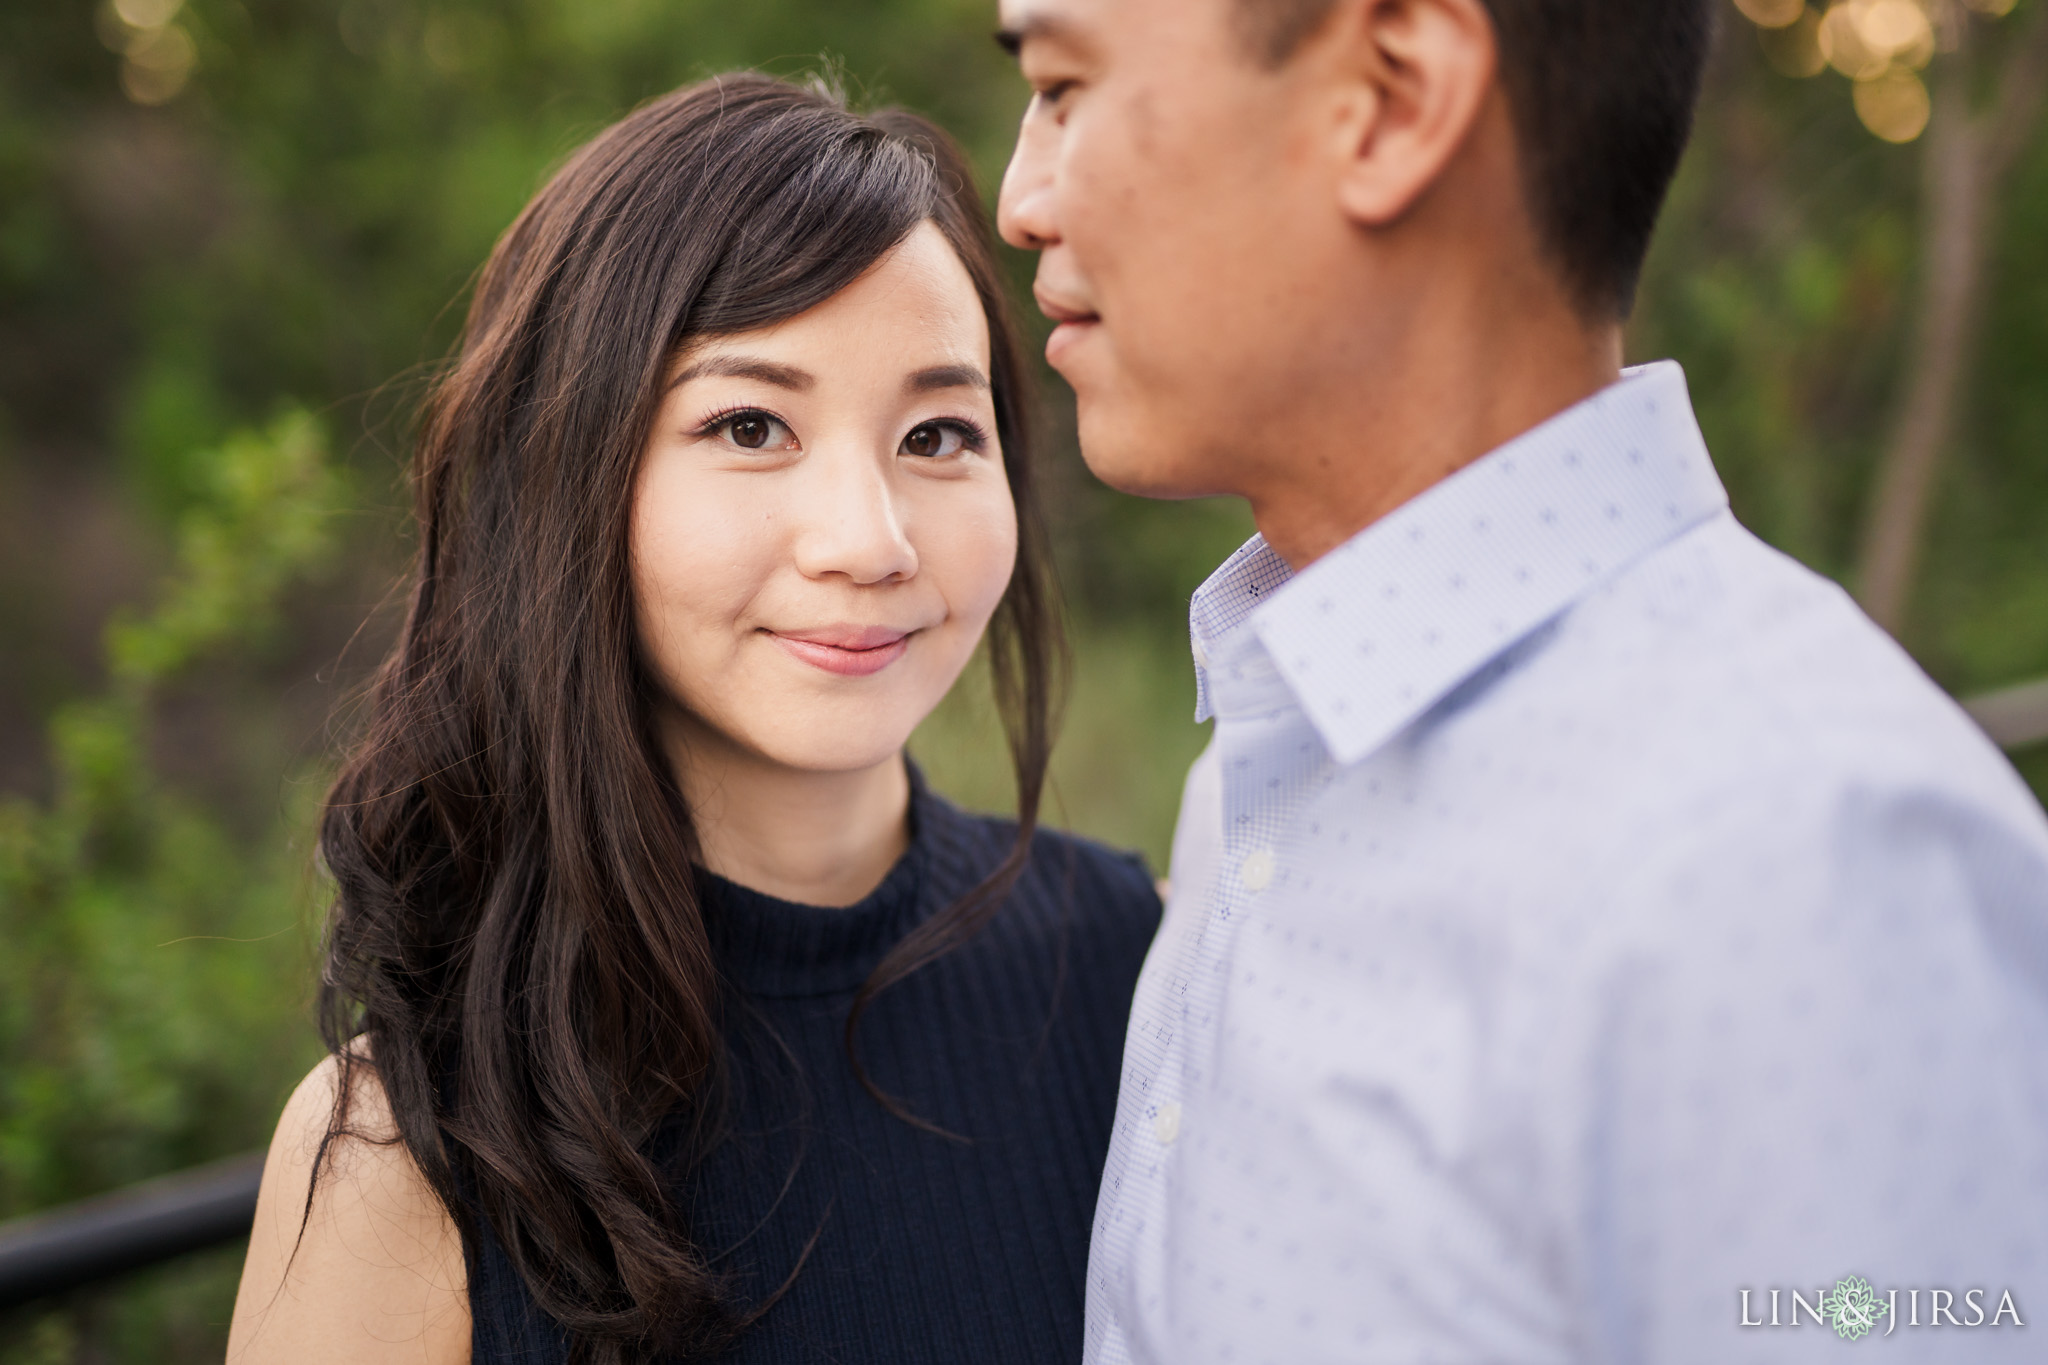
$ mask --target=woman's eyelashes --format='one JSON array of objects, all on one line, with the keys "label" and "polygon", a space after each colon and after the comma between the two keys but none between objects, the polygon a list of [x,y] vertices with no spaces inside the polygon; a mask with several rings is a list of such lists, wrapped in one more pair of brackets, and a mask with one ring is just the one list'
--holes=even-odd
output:
[{"label": "woman's eyelashes", "polygon": [[906,434],[897,453],[928,459],[941,459],[957,455],[963,451],[978,452],[986,448],[987,434],[978,424],[958,419],[940,419],[919,424]]},{"label": "woman's eyelashes", "polygon": [[786,423],[769,413],[758,409],[744,408],[715,414],[698,428],[698,435],[706,437],[716,436],[732,446],[745,451],[774,451],[799,449],[796,438]]},{"label": "woman's eyelashes", "polygon": [[[787,422],[766,411],[753,408],[739,408],[716,413],[701,423],[694,434],[701,438],[716,439],[733,448],[746,452],[777,452],[802,450],[802,444]],[[987,449],[988,437],[984,427],[967,419],[943,418],[918,423],[902,439],[895,453],[930,462]]]}]

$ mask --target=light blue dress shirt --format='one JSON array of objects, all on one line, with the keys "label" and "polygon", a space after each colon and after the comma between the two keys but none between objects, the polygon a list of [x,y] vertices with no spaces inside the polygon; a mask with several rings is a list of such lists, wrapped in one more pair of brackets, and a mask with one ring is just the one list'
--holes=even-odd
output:
[{"label": "light blue dress shirt", "polygon": [[1647,367],[1449,478],[1296,575],[1255,537],[1197,592],[1191,617],[1201,710],[1216,732],[1187,780],[1166,920],[1138,988],[1088,1277],[1090,1365],[1640,1362],[2048,1360],[2048,824],[2028,790],[1968,720],[1838,589],[1763,545],[1730,518],[1676,364]]}]

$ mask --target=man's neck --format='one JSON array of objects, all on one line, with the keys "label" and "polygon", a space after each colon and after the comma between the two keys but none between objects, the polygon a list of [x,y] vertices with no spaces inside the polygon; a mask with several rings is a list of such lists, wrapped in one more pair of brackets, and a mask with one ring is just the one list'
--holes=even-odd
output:
[{"label": "man's neck", "polygon": [[820,772],[787,767],[743,749],[688,716],[664,716],[663,737],[696,829],[703,863],[713,873],[766,895],[806,904],[835,907],[855,904],[879,885],[908,845],[910,783],[900,754],[870,768],[844,772]]},{"label": "man's neck", "polygon": [[1260,486],[1243,489],[1264,540],[1297,572],[1446,477],[1615,382],[1621,369],[1622,333],[1619,323],[1588,323],[1559,299],[1503,297],[1472,290],[1465,299],[1417,309],[1398,340],[1320,407],[1318,447],[1263,466]]}]

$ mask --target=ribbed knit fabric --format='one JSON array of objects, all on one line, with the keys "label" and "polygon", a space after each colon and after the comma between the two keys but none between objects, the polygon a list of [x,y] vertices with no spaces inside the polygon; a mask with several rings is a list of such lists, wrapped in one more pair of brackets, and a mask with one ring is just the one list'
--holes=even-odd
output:
[{"label": "ribbed knit fabric", "polygon": [[[844,1026],[855,990],[906,931],[957,900],[1001,860],[1015,835],[1012,823],[967,815],[915,782],[912,847],[870,898],[843,910],[790,904],[708,877],[707,912],[719,961],[731,983],[732,1094],[727,1136],[680,1193],[694,1236],[732,1277],[736,1307],[758,1305],[786,1280],[815,1232],[818,1243],[787,1293],[719,1359],[740,1365],[1010,1365],[1079,1361],[1088,1234],[1116,1101],[1120,1054],[1135,980],[1161,911],[1143,863],[1062,834],[1041,834],[1017,889],[981,935],[879,996],[860,1022],[859,1051],[874,1081],[919,1116],[969,1140],[949,1141],[886,1113],[861,1087],[844,1051]],[[540,1314],[498,1244],[487,1235],[468,1267],[475,1362],[557,1362],[568,1358],[565,1336]]]}]

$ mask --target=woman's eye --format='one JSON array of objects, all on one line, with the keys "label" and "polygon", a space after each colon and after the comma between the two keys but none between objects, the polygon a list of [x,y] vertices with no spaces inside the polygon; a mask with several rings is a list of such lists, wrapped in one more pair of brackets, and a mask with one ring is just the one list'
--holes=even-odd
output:
[{"label": "woman's eye", "polygon": [[763,412],[748,411],[735,414],[721,422],[718,429],[731,444],[746,450],[757,450],[785,448],[794,443],[785,423]]},{"label": "woman's eye", "polygon": [[899,453],[926,458],[940,458],[956,454],[967,444],[965,433],[948,423],[923,423],[906,434]]}]

